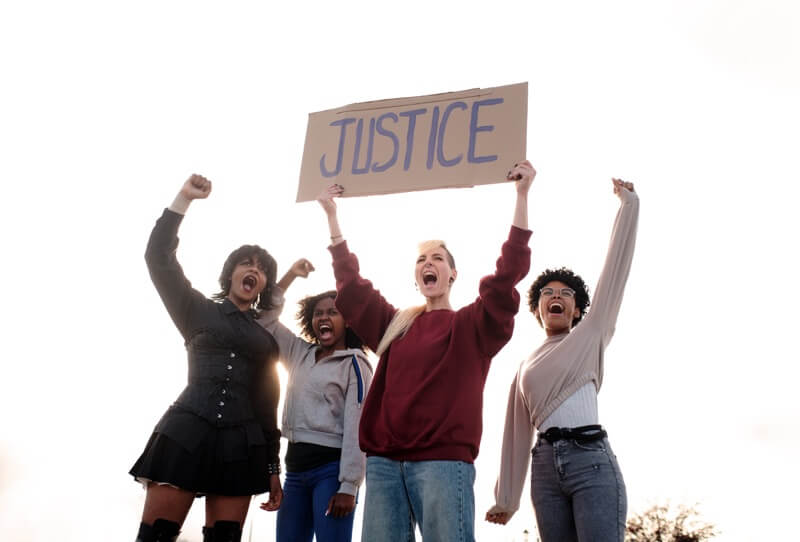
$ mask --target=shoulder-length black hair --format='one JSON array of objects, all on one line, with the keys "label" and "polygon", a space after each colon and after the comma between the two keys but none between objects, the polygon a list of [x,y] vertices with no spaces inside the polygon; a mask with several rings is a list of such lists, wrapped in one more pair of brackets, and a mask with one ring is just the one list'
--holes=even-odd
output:
[{"label": "shoulder-length black hair", "polygon": [[255,303],[255,308],[262,309],[267,309],[271,308],[271,298],[272,290],[276,282],[277,266],[275,259],[264,249],[257,245],[243,245],[231,253],[226,260],[219,277],[219,282],[221,291],[211,297],[216,300],[224,300],[230,292],[233,271],[237,264],[246,259],[251,258],[257,260],[261,265],[265,271],[266,277],[266,285],[259,295]]}]

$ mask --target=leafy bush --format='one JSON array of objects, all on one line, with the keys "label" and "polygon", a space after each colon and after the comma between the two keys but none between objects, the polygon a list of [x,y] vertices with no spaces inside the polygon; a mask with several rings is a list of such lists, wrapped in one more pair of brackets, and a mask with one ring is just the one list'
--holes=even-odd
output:
[{"label": "leafy bush", "polygon": [[676,512],[672,512],[668,505],[655,505],[645,511],[629,519],[627,523],[625,542],[700,542],[711,539],[718,534],[713,525],[701,521],[697,519],[699,515],[695,507],[679,506]]}]

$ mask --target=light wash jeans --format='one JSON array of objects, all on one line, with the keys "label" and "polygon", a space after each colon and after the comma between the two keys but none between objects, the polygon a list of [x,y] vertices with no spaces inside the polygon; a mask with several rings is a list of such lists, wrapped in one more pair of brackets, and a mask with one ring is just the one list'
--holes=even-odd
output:
[{"label": "light wash jeans", "polygon": [[340,484],[338,479],[340,463],[336,461],[304,472],[286,472],[283,488],[283,500],[277,515],[277,542],[311,542],[315,535],[317,542],[351,542],[354,512],[343,518],[336,518],[324,515],[330,499],[338,491]]},{"label": "light wash jeans", "polygon": [[617,461],[606,439],[580,444],[573,440],[561,440],[551,444],[540,436],[532,452],[531,494],[539,531],[542,542],[623,542],[624,538],[627,507],[626,489]]},{"label": "light wash jeans", "polygon": [[375,456],[367,457],[366,487],[362,542],[415,542],[415,525],[418,525],[424,542],[474,542],[474,499],[473,486],[475,478],[475,469],[473,464],[457,461],[397,461]]}]

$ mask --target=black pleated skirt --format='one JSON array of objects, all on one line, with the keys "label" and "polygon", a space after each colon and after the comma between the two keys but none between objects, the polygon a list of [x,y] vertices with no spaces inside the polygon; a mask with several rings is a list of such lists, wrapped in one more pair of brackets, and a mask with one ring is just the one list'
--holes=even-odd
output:
[{"label": "black pleated skirt", "polygon": [[267,448],[260,426],[255,422],[223,427],[219,427],[192,413],[173,406],[166,413],[153,432],[142,454],[130,470],[130,474],[140,482],[151,482],[167,484],[202,495],[246,496],[264,493],[270,489],[269,480]]}]

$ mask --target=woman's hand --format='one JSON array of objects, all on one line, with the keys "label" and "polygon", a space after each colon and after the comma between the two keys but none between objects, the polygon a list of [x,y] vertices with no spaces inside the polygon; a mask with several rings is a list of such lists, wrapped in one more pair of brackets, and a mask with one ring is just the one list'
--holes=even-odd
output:
[{"label": "woman's hand", "polygon": [[486,521],[492,523],[503,525],[507,524],[510,518],[509,514],[506,512],[494,512],[496,513],[487,512],[485,518]]},{"label": "woman's hand", "polygon": [[293,263],[288,272],[292,274],[296,277],[307,278],[311,272],[315,271],[313,264],[308,260],[304,258],[299,259]]},{"label": "woman's hand", "polygon": [[183,185],[170,206],[169,209],[182,215],[186,213],[192,201],[196,199],[203,199],[207,198],[211,191],[212,186],[210,181],[206,178],[200,175],[192,174]]},{"label": "woman's hand", "polygon": [[304,258],[301,258],[292,264],[292,265],[278,282],[277,286],[281,288],[284,292],[287,291],[294,279],[298,277],[307,278],[310,273],[316,269],[314,267],[310,261]]},{"label": "woman's hand", "polygon": [[612,178],[613,188],[614,194],[623,199],[622,191],[626,190],[630,192],[634,192],[634,187],[633,183],[624,181],[620,179],[616,178]]},{"label": "woman's hand", "polygon": [[325,514],[327,517],[329,515],[335,518],[342,518],[352,513],[356,506],[355,497],[351,495],[343,493],[336,493],[330,500],[327,508]]},{"label": "woman's hand", "polygon": [[317,196],[317,200],[320,204],[327,215],[335,215],[337,211],[337,206],[333,198],[341,196],[344,191],[344,186],[337,184],[333,184],[325,189]]},{"label": "woman's hand", "polygon": [[261,504],[260,509],[267,511],[275,511],[279,509],[282,501],[283,493],[281,486],[279,475],[273,473],[270,477],[270,490],[269,492],[270,496],[268,501]]},{"label": "woman's hand", "polygon": [[187,180],[182,187],[180,193],[186,200],[203,199],[208,197],[212,188],[212,183],[206,178],[197,174],[192,174]]},{"label": "woman's hand", "polygon": [[523,161],[515,164],[513,168],[508,172],[507,177],[508,180],[513,180],[517,182],[516,186],[518,194],[523,195],[527,194],[536,175],[536,171],[528,160]]}]

